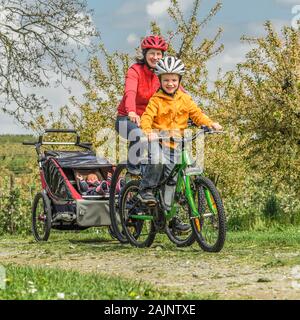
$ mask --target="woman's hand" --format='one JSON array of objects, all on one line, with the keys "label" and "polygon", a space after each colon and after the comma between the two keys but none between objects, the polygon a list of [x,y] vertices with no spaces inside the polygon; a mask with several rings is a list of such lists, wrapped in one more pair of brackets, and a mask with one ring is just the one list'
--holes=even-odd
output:
[{"label": "woman's hand", "polygon": [[213,124],[212,122],[211,128],[217,131],[221,131],[223,128],[219,123],[215,122]]},{"label": "woman's hand", "polygon": [[138,127],[140,127],[140,116],[139,116],[134,112],[130,112],[129,111],[128,116],[130,120],[131,121],[137,124]]}]

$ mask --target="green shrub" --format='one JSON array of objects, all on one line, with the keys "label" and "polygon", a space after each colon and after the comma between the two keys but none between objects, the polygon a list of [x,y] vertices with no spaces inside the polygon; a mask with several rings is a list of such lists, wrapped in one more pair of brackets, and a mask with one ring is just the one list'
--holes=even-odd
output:
[{"label": "green shrub", "polygon": [[272,194],[267,200],[264,207],[262,212],[266,219],[273,220],[279,220],[283,213],[280,203],[276,195]]},{"label": "green shrub", "polygon": [[30,233],[31,225],[31,208],[33,192],[36,186],[32,185],[25,185],[21,186],[17,185],[11,185],[12,178],[4,177],[6,178],[1,181],[0,190],[0,235],[5,233],[14,234],[26,234]]}]

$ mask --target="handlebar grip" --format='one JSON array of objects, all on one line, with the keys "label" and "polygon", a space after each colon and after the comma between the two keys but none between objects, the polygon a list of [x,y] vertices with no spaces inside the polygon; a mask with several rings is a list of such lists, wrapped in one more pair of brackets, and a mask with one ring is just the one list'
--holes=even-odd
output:
[{"label": "handlebar grip", "polygon": [[206,126],[201,126],[201,129],[205,132],[203,133],[208,133],[213,132],[213,129],[210,128]]},{"label": "handlebar grip", "polygon": [[190,118],[188,121],[188,127],[198,127]]},{"label": "handlebar grip", "polygon": [[21,144],[26,145],[35,146],[38,142],[24,142]]},{"label": "handlebar grip", "polygon": [[77,131],[73,129],[45,129],[45,133],[72,133],[77,134]]}]

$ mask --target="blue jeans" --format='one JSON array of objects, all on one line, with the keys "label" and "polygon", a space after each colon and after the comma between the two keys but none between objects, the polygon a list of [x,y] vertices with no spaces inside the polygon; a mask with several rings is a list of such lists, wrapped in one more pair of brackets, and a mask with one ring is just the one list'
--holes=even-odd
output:
[{"label": "blue jeans", "polygon": [[140,142],[140,138],[145,135],[142,130],[138,127],[136,123],[132,122],[127,116],[117,116],[115,124],[115,130],[119,133],[121,137],[129,141],[128,160],[127,166],[128,170],[140,171],[140,162],[141,152],[145,146]]}]

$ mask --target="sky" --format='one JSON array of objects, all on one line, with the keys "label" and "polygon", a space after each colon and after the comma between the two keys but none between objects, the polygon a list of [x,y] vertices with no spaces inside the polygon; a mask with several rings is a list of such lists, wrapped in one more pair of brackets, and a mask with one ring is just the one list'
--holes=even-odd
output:
[{"label": "sky", "polygon": [[[260,36],[264,35],[263,23],[267,20],[271,20],[278,32],[285,25],[290,26],[298,14],[300,20],[300,0],[223,0],[222,8],[203,30],[202,38],[213,36],[220,26],[224,30],[220,42],[224,44],[225,48],[223,52],[208,63],[209,79],[212,83],[220,67],[224,72],[234,69],[235,65],[243,60],[244,56],[250,49],[249,44],[241,42],[240,38],[244,35],[251,36]],[[170,0],[87,0],[88,7],[94,10],[93,21],[100,32],[102,40],[109,51],[119,50],[132,53],[138,45],[141,38],[149,34],[150,22],[154,20],[160,25],[163,33],[168,30],[172,30],[173,24],[167,12]],[[68,103],[69,93],[62,88],[35,89],[37,94],[42,94],[48,99],[54,110]],[[0,134],[17,134],[30,133],[15,121],[0,111]],[[198,18],[205,17],[216,2],[215,0],[202,0]],[[79,98],[83,95],[83,88],[79,83],[67,82],[72,90],[71,94]],[[188,19],[194,0],[178,0]]]}]

